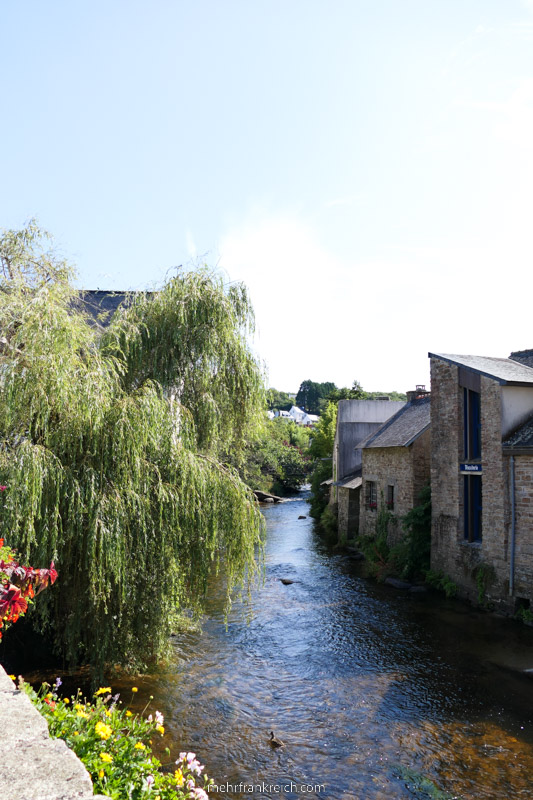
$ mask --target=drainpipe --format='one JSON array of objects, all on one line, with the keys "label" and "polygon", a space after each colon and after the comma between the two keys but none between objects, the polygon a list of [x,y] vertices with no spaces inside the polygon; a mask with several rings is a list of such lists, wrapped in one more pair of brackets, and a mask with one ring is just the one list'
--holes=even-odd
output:
[{"label": "drainpipe", "polygon": [[511,504],[511,539],[510,562],[509,589],[509,596],[513,596],[514,592],[515,551],[516,523],[515,490],[515,471],[514,456],[511,454],[510,461],[510,482]]}]

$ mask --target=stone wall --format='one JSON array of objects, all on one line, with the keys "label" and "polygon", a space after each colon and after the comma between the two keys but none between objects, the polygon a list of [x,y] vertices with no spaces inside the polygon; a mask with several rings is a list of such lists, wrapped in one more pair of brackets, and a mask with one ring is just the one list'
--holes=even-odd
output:
[{"label": "stone wall", "polygon": [[0,727],[4,744],[0,761],[0,799],[5,800],[106,800],[102,795],[93,795],[93,786],[89,775],[82,763],[61,739],[53,739],[49,737],[47,723],[24,693],[17,688],[0,665]]},{"label": "stone wall", "polygon": [[[410,447],[367,448],[363,450],[363,484],[361,494],[359,530],[363,535],[374,535],[378,510],[387,500],[389,484],[394,486],[394,508],[390,509],[395,518],[389,527],[389,544],[394,544],[401,539],[403,534],[400,520],[416,503],[420,491],[429,480],[430,470],[430,430],[422,434]],[[378,509],[373,510],[366,507],[366,484],[369,480],[377,483],[377,497]]]},{"label": "stone wall", "polygon": [[[501,423],[502,418],[501,387],[497,382],[486,377],[481,376],[481,432],[482,476],[482,539],[479,559],[480,563],[492,566],[495,571],[496,579],[489,589],[488,598],[500,605],[506,606],[509,602],[509,593],[508,535],[506,523],[506,498],[508,473],[505,474],[502,447],[502,438]],[[462,540],[463,549],[473,546]],[[469,576],[475,583],[475,574]]]},{"label": "stone wall", "polygon": [[[515,517],[516,521],[515,544],[514,597],[528,601],[533,610],[533,455],[521,455],[514,458],[515,483]],[[509,498],[508,518],[509,560],[510,558],[511,511]],[[504,472],[510,476],[510,457],[504,457]]]},{"label": "stone wall", "polygon": [[502,452],[502,401],[501,388],[497,381],[484,376],[480,377],[482,482],[482,542],[467,542],[464,537],[463,479],[458,466],[464,460],[463,431],[463,390],[459,383],[459,372],[457,366],[431,358],[431,430],[432,536],[431,565],[433,570],[441,570],[457,584],[460,596],[477,602],[478,590],[476,576],[480,566],[492,567],[495,576],[487,590],[486,599],[497,607],[509,610],[512,604],[508,594],[509,583],[508,542],[509,521],[508,502],[508,471]]},{"label": "stone wall", "polygon": [[360,501],[360,487],[356,489],[350,489],[346,487],[338,487],[338,538],[341,543],[354,538],[358,535],[359,527]]}]

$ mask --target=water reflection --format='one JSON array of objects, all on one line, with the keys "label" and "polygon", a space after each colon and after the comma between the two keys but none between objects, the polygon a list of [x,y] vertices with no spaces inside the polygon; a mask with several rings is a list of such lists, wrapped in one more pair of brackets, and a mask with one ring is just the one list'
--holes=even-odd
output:
[{"label": "water reflection", "polygon": [[[188,633],[174,640],[176,659],[170,673],[145,682],[144,692],[154,694],[179,749],[196,749],[220,784],[325,785],[325,791],[305,792],[308,797],[349,798],[401,798],[429,796],[430,781],[445,795],[470,798],[530,797],[533,744],[530,714],[533,684],[508,668],[529,666],[533,632],[470,610],[461,605],[405,595],[363,580],[359,567],[344,556],[330,552],[315,535],[310,520],[297,520],[307,507],[300,501],[267,508],[268,541],[264,584],[252,593],[253,616],[247,625],[238,606],[233,610],[226,629],[223,618],[223,587],[214,585],[202,634]],[[286,742],[284,749],[273,752],[266,739],[271,728]],[[253,792],[254,798],[280,796],[269,790]],[[250,792],[229,791],[226,797],[250,797]],[[281,796],[299,797],[302,792],[290,790]],[[295,581],[284,586],[280,577]]]},{"label": "water reflection", "polygon": [[[202,633],[187,633],[174,638],[175,659],[165,674],[136,681],[143,695],[155,695],[154,705],[166,715],[165,726],[177,750],[195,750],[219,784],[255,784],[254,792],[236,789],[223,795],[232,798],[296,797],[369,800],[400,798],[528,798],[532,796],[533,752],[532,713],[533,683],[517,671],[533,666],[533,631],[474,611],[458,603],[405,594],[364,580],[360,565],[328,549],[314,533],[311,519],[297,520],[308,511],[304,500],[266,508],[268,535],[264,583],[252,593],[250,622],[237,603],[225,627],[223,615],[224,587],[214,581]],[[276,751],[267,744],[270,729],[286,743]],[[287,786],[282,794],[267,786]],[[280,577],[295,581],[284,586]]]}]

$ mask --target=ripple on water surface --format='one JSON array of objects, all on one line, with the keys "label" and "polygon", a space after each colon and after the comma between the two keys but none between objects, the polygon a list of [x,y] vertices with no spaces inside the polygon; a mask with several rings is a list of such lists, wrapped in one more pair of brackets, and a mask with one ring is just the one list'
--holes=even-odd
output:
[{"label": "ripple on water surface", "polygon": [[[264,580],[252,593],[250,617],[237,602],[224,625],[222,577],[212,582],[211,597],[202,633],[186,633],[174,639],[176,660],[167,674],[144,680],[143,691],[154,695],[177,749],[193,749],[199,754],[218,783],[257,785],[253,792],[235,789],[224,794],[230,798],[296,797],[369,800],[400,798],[463,798],[469,800],[533,797],[533,740],[531,718],[533,682],[508,669],[509,663],[533,666],[533,632],[473,611],[460,604],[430,597],[413,597],[364,580],[360,566],[339,553],[330,552],[313,530],[312,519],[297,520],[309,510],[302,500],[266,508],[268,534]],[[285,747],[273,751],[267,740],[270,729],[285,741]],[[289,787],[284,793],[257,787],[262,783]],[[284,586],[280,577],[295,582]]]}]

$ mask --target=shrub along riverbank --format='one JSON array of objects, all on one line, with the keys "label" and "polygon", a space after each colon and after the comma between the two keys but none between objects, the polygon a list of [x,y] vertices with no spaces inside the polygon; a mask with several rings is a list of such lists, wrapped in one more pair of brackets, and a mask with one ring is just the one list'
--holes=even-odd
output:
[{"label": "shrub along riverbank", "polygon": [[47,636],[67,665],[89,664],[97,681],[111,665],[136,670],[164,656],[179,609],[201,610],[210,571],[224,559],[228,577],[228,603],[233,586],[254,578],[264,523],[254,497],[234,467],[228,466],[228,452],[238,465],[264,405],[263,374],[247,343],[254,316],[245,288],[240,284],[225,285],[221,275],[207,269],[177,272],[159,291],[131,296],[105,330],[86,314],[73,287],[73,271],[49,249],[46,235],[33,221],[22,231],[5,231],[0,238],[0,485],[6,485],[0,517],[0,534],[26,564],[46,564],[54,560],[60,578],[32,610],[33,624]]},{"label": "shrub along riverbank", "polygon": [[[118,694],[112,695],[110,687],[102,687],[95,692],[92,700],[88,700],[79,693],[70,697],[61,697],[60,692],[61,681],[58,677],[53,687],[45,684],[36,692],[20,678],[18,687],[24,691],[47,721],[51,738],[62,738],[83,762],[91,777],[96,792],[117,800],[182,800],[194,798],[206,800],[209,780],[195,754],[183,752],[171,757],[170,750],[166,749],[167,758],[164,763],[152,753],[153,737],[161,738],[165,736],[164,717],[157,710],[146,716],[131,713],[127,704],[123,705]],[[148,704],[144,711],[150,711]]]}]

